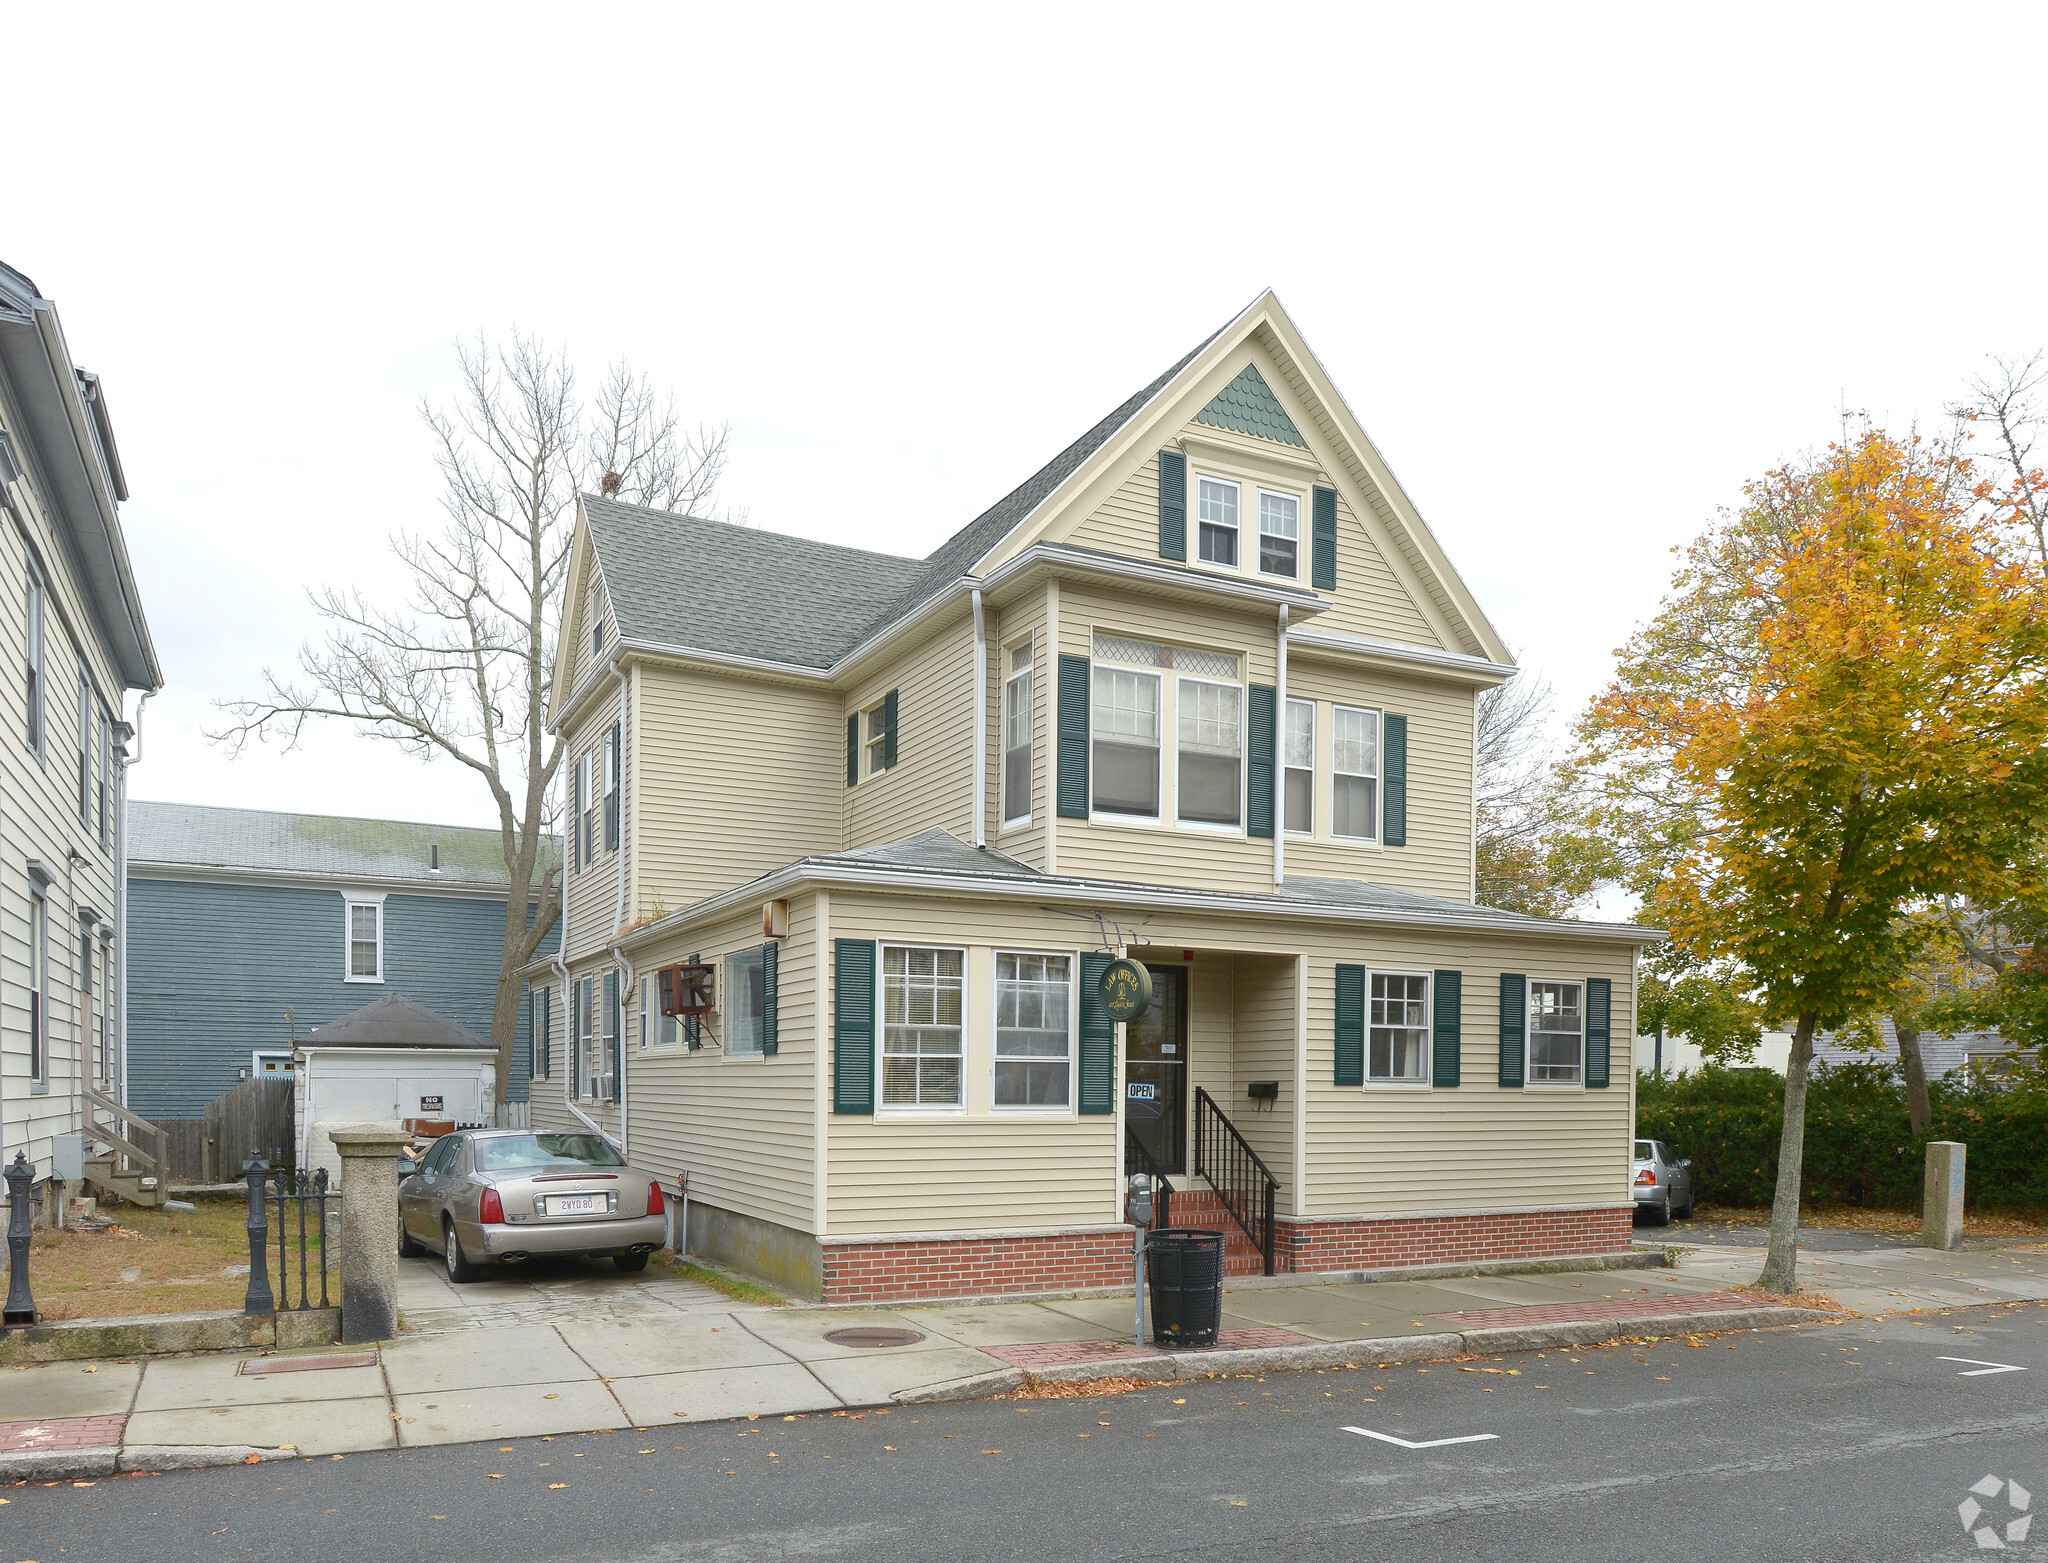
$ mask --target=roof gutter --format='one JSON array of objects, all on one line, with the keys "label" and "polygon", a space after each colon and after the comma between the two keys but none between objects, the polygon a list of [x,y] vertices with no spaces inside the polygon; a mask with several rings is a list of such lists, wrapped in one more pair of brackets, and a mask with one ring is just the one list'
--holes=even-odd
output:
[{"label": "roof gutter", "polygon": [[1342,655],[1362,661],[1401,668],[1425,668],[1479,686],[1499,686],[1515,676],[1518,670],[1513,664],[1503,664],[1466,654],[1385,641],[1334,632],[1296,627],[1287,631],[1287,641],[1305,650]]},{"label": "roof gutter", "polygon": [[1232,892],[1202,892],[1119,882],[896,867],[881,868],[840,861],[805,859],[657,921],[618,940],[621,949],[632,948],[759,901],[784,898],[791,890],[809,884],[976,895],[1008,895],[1035,900],[1090,905],[1111,904],[1197,913],[1277,916],[1306,921],[1339,922],[1392,927],[1448,928],[1511,936],[1577,937],[1636,946],[1664,943],[1669,934],[1639,925],[1531,919],[1531,926],[1504,925],[1485,916],[1461,915],[1458,906],[1427,912]]}]

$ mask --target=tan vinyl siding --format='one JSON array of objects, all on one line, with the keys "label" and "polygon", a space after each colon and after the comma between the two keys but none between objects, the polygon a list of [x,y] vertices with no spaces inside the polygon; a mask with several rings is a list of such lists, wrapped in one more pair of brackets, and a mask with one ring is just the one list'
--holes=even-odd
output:
[{"label": "tan vinyl siding", "polygon": [[[564,954],[573,962],[611,943],[620,923],[620,874],[631,869],[626,854],[633,838],[634,801],[629,792],[632,734],[622,722],[621,799],[621,849],[617,852],[606,851],[603,818],[603,752],[607,733],[624,709],[624,691],[615,680],[608,680],[603,695],[586,706],[568,739],[562,768],[561,795],[569,829],[565,836]],[[575,836],[576,769],[585,754],[592,755],[592,792],[598,813],[592,835],[593,855],[576,868]],[[625,910],[629,918],[632,908],[629,895]]]},{"label": "tan vinyl siding", "polygon": [[[1632,951],[1607,942],[1354,927],[1318,922],[1150,912],[1138,957],[1174,963],[1191,951],[1189,1087],[1205,1086],[1281,1183],[1280,1211],[1316,1215],[1625,1202],[1633,1105],[1627,1041],[1633,1030]],[[966,1111],[954,1116],[827,1117],[829,1234],[1017,1228],[1114,1221],[1122,1117],[1014,1119],[990,1113],[986,1097],[990,990],[984,974],[996,947],[1078,950],[1093,946],[1092,929],[1032,903],[891,896],[838,890],[832,895],[832,936],[968,948]],[[1463,1085],[1455,1090],[1333,1086],[1334,966],[1342,960],[1385,970],[1464,972]],[[1496,1083],[1498,975],[1503,971],[1575,980],[1606,976],[1613,982],[1613,1088],[1500,1090]],[[1306,957],[1305,1103],[1296,1072],[1296,953]],[[1255,1112],[1245,1092],[1252,1080],[1278,1080],[1279,1100]],[[1302,1110],[1308,1187],[1296,1194],[1295,1137]],[[1121,1055],[1115,1097],[1123,1100]]]},{"label": "tan vinyl siding", "polygon": [[846,846],[851,849],[901,840],[937,828],[971,841],[972,759],[973,632],[971,618],[964,614],[855,686],[844,704],[833,746],[843,785],[845,718],[874,707],[892,688],[898,691],[898,765],[845,791]]},{"label": "tan vinyl siding", "polygon": [[[1421,611],[1406,585],[1390,566],[1378,542],[1358,516],[1344,485],[1337,485],[1337,590],[1320,593],[1331,607],[1305,622],[1314,629],[1440,649],[1444,643]],[[1305,536],[1311,532],[1305,504],[1303,529]]]},{"label": "tan vinyl siding", "polygon": [[[1472,899],[1472,816],[1474,701],[1470,687],[1387,673],[1363,671],[1315,659],[1290,646],[1288,698],[1317,701],[1315,838],[1287,837],[1284,862],[1288,875],[1358,879],[1468,902]],[[1348,841],[1331,835],[1333,704],[1371,708],[1408,717],[1407,845],[1403,848]]]},{"label": "tan vinyl siding", "polygon": [[656,665],[637,667],[642,736],[638,754],[642,812],[632,916],[637,921],[677,910],[806,855],[839,850],[845,726],[838,697],[831,692]]},{"label": "tan vinyl siding", "polygon": [[[114,917],[116,870],[113,853],[100,845],[96,795],[88,824],[79,819],[77,766],[81,653],[89,681],[115,722],[123,718],[122,694],[92,615],[71,572],[68,550],[51,531],[33,471],[15,490],[26,497],[27,525],[42,563],[45,589],[42,758],[28,747],[26,673],[29,552],[20,524],[0,510],[0,800],[0,1075],[0,1141],[8,1158],[21,1149],[47,1173],[53,1135],[77,1129],[80,1078],[92,1068],[79,987],[79,909],[90,905],[105,920]],[[31,1090],[28,977],[31,882],[25,869],[35,859],[56,879],[46,894],[48,922],[45,1038],[48,1046],[47,1095]],[[109,991],[95,933],[93,1014],[99,1013]]]}]

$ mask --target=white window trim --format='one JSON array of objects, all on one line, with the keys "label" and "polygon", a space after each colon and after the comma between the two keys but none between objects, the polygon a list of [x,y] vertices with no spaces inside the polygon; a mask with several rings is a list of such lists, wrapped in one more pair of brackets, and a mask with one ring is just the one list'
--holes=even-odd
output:
[{"label": "white window trim", "polygon": [[[1300,582],[1302,551],[1301,523],[1304,507],[1301,492],[1262,483],[1255,488],[1255,497],[1269,494],[1291,500],[1295,506],[1296,535],[1293,539],[1295,546],[1295,569],[1288,574],[1265,570],[1256,559],[1252,560],[1248,573],[1261,578]],[[1257,519],[1259,524],[1254,536],[1263,538],[1263,510],[1261,506]]]},{"label": "white window trim", "polygon": [[30,1043],[30,1095],[45,1095],[50,1091],[52,1046],[51,1001],[52,997],[48,953],[51,907],[49,896],[32,881],[29,910],[28,987],[34,997]]},{"label": "white window trim", "polygon": [[[743,1064],[761,1061],[770,1056],[761,1047],[735,1052],[729,1047],[733,1018],[728,1006],[735,987],[731,981],[730,963],[735,957],[758,953],[772,940],[758,945],[749,945],[710,957],[709,962],[716,968],[717,1006],[715,1012],[720,1020],[719,1054],[722,1059]],[[878,1019],[876,1039],[877,1059],[880,1055],[881,1040]],[[917,948],[929,948],[933,946],[913,946]]]},{"label": "white window trim", "polygon": [[[1173,828],[1168,812],[1170,803],[1177,807],[1177,789],[1170,774],[1168,728],[1168,699],[1174,670],[1140,665],[1092,656],[1092,633],[1091,642],[1088,739],[1089,749],[1089,822],[1150,830]],[[1158,709],[1159,734],[1157,747],[1159,754],[1159,810],[1154,816],[1096,810],[1093,801],[1096,771],[1093,751],[1096,740],[1093,729],[1093,675],[1098,666],[1154,678],[1161,688]]]},{"label": "white window trim", "polygon": [[[999,732],[1005,742],[999,746],[997,759],[1001,809],[1007,809],[1007,764],[1009,750],[1007,744],[1011,689],[1020,678],[1027,681],[1027,695],[1025,703],[1026,747],[1028,755],[1025,810],[1022,815],[999,820],[999,833],[1028,828],[1033,822],[1036,775],[1036,719],[1038,659],[1035,634],[1002,648],[1002,664],[1005,670],[1002,685],[1002,702],[999,713]],[[1029,647],[1032,663],[1022,671],[1010,671],[1010,659],[1016,650]]]},{"label": "white window trim", "polygon": [[[347,890],[339,892],[344,902],[343,932],[343,981],[350,984],[382,985],[386,982],[385,925],[385,903],[388,892],[378,892]],[[377,937],[377,976],[352,975],[352,933],[353,909],[359,906],[372,906],[376,909]]]},{"label": "white window trim", "polygon": [[[1173,803],[1172,828],[1208,835],[1240,838],[1245,835],[1248,823],[1248,762],[1249,690],[1244,683],[1233,685],[1228,681],[1204,675],[1183,674],[1172,670],[1161,671],[1172,671],[1173,683],[1172,723]],[[1186,819],[1180,816],[1179,777],[1180,748],[1179,731],[1179,709],[1180,685],[1184,682],[1207,684],[1219,688],[1236,688],[1238,693],[1239,734],[1238,767],[1238,822],[1234,825]],[[1240,657],[1241,666],[1246,659]]]},{"label": "white window trim", "polygon": [[[903,941],[878,941],[876,979],[874,1110],[877,1117],[908,1118],[954,1118],[967,1116],[967,1077],[971,967],[968,947]],[[961,1101],[956,1105],[933,1104],[885,1105],[883,1078],[886,1056],[886,955],[890,949],[947,951],[961,955]]]},{"label": "white window trim", "polygon": [[[1369,968],[1365,974],[1365,1011],[1363,1031],[1364,1088],[1376,1090],[1414,1091],[1430,1089],[1433,1079],[1434,1004],[1436,996],[1433,972],[1428,971]],[[1371,1075],[1372,981],[1379,977],[1419,978],[1423,980],[1425,996],[1422,1051],[1423,1072],[1419,1080],[1386,1078],[1376,1079]]]},{"label": "white window trim", "polygon": [[860,727],[859,785],[888,775],[895,767],[878,763],[880,756],[886,752],[887,736],[886,728],[871,736],[870,719],[880,719],[886,715],[886,695],[859,709],[858,715]]},{"label": "white window trim", "polygon": [[[1523,1057],[1524,1091],[1585,1091],[1587,1043],[1586,979],[1582,977],[1530,974],[1525,977]],[[1539,1081],[1534,1078],[1533,1044],[1535,1037],[1533,995],[1537,983],[1566,984],[1580,989],[1580,1057],[1577,1079],[1568,1081],[1548,1080]]]},{"label": "white window trim", "polygon": [[[1192,513],[1189,518],[1193,532],[1188,563],[1203,570],[1230,575],[1244,575],[1245,508],[1243,502],[1246,484],[1243,479],[1197,470],[1190,473],[1191,482]],[[1203,481],[1227,486],[1235,491],[1237,520],[1234,528],[1237,558],[1236,564],[1224,564],[1202,558],[1200,504],[1201,485]]]},{"label": "white window trim", "polygon": [[47,767],[49,715],[48,677],[49,673],[48,636],[49,603],[47,585],[32,555],[27,563],[27,590],[25,595],[26,645],[24,672],[33,675],[35,688],[25,714],[25,734],[29,739],[27,746],[40,766]]},{"label": "white window trim", "polygon": [[[992,950],[989,971],[989,1000],[987,1012],[987,1046],[988,1054],[987,1099],[991,1116],[1041,1118],[1072,1118],[1078,1115],[1078,1025],[1080,990],[1080,955],[1078,951],[999,946]],[[998,963],[1003,955],[1058,956],[1067,960],[1069,972],[1068,1041],[1068,1101],[1065,1106],[999,1105],[995,1099],[998,1017]]]},{"label": "white window trim", "polygon": [[[295,1056],[291,1050],[252,1050],[251,1078],[262,1078],[262,1062],[266,1059],[283,1059],[289,1066]],[[289,1067],[284,1072],[287,1077],[295,1071]]]},{"label": "white window trim", "polygon": [[[1328,753],[1328,827],[1325,839],[1335,845],[1366,849],[1381,849],[1383,844],[1384,802],[1384,770],[1385,708],[1332,701],[1327,703],[1330,710]],[[1335,766],[1336,714],[1339,710],[1371,712],[1378,721],[1376,755],[1378,770],[1370,777],[1374,782],[1374,834],[1368,837],[1338,834],[1334,829],[1336,781],[1339,775],[1354,776],[1364,773],[1338,772]]]},{"label": "white window trim", "polygon": [[[1325,724],[1319,719],[1322,702],[1289,695],[1282,703],[1279,738],[1279,823],[1287,839],[1302,841],[1318,840],[1323,811],[1320,806],[1318,782],[1322,770],[1318,746]],[[1310,746],[1308,771],[1310,782],[1310,828],[1306,831],[1294,830],[1285,826],[1286,773],[1293,768],[1286,763],[1287,716],[1286,706],[1307,706],[1310,713]]]}]

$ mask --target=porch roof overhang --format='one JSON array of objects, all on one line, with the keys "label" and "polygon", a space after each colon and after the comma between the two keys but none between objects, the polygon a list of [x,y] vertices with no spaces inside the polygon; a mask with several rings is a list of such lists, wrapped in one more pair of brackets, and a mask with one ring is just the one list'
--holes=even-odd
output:
[{"label": "porch roof overhang", "polygon": [[660,919],[616,940],[618,948],[631,949],[765,900],[781,899],[800,887],[830,886],[996,899],[1025,899],[1065,906],[1246,915],[1292,920],[1530,935],[1645,946],[1664,942],[1665,932],[1640,925],[1545,919],[1354,881],[1290,876],[1278,894],[1243,893],[1039,873],[997,852],[969,847],[941,831],[860,852],[807,857]]}]

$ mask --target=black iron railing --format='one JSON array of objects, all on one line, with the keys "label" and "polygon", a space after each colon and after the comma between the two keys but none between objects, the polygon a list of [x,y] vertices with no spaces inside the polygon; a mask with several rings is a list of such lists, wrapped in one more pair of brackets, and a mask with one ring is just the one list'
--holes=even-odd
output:
[{"label": "black iron railing", "polygon": [[[317,1306],[310,1301],[313,1272],[317,1267],[320,1309],[329,1307],[328,1273],[335,1263],[329,1252],[328,1179],[324,1167],[309,1178],[305,1171],[279,1170],[273,1185],[270,1165],[254,1151],[241,1170],[248,1187],[250,1271],[244,1311],[249,1314],[269,1313],[286,1309],[305,1310]],[[268,1273],[268,1231],[272,1204],[276,1207],[277,1288],[273,1291]],[[290,1206],[297,1206],[296,1235],[298,1278],[298,1302],[291,1304],[291,1249],[295,1241],[288,1214]]]},{"label": "black iron railing", "polygon": [[1154,1193],[1154,1227],[1164,1228],[1170,1226],[1170,1205],[1172,1190],[1157,1161],[1136,1134],[1127,1127],[1126,1140],[1126,1171],[1148,1174]]},{"label": "black iron railing", "polygon": [[1262,1254],[1266,1276],[1276,1274],[1275,1221],[1277,1180],[1203,1088],[1197,1087],[1193,1170],[1207,1181],[1224,1206]]}]

